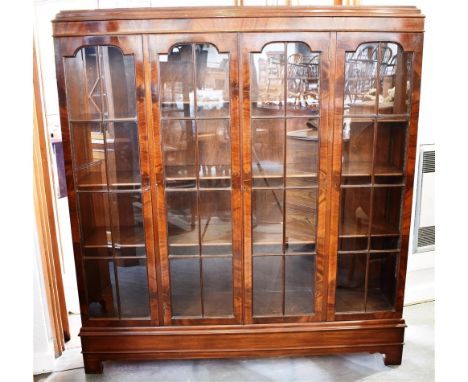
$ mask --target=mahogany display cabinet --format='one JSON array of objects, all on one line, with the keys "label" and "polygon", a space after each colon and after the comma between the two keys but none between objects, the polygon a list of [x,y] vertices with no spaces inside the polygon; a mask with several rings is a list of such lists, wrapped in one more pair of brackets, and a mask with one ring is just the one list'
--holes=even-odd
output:
[{"label": "mahogany display cabinet", "polygon": [[86,373],[102,373],[104,360],[130,360],[314,355],[358,352],[383,353],[385,365],[401,364],[405,324],[402,318],[412,200],[421,74],[424,18],[415,7],[236,8],[206,8],[128,9],[60,12],[53,23],[56,55],[56,67],[70,215],[82,321],[80,333]]}]

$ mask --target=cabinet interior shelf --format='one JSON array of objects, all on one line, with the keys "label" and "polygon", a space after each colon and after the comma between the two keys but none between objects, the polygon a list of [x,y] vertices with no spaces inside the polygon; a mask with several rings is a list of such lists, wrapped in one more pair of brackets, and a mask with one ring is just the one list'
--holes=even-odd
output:
[{"label": "cabinet interior shelf", "polygon": [[107,182],[104,176],[100,172],[94,171],[88,171],[83,175],[77,176],[77,184],[78,188],[86,189],[89,188],[107,188],[107,186],[119,188],[129,187],[134,188],[138,186],[142,187],[141,186],[141,182],[134,180],[140,178],[140,174],[133,172],[129,172],[119,171],[116,177],[120,180],[117,182]]},{"label": "cabinet interior shelf", "polygon": [[[115,236],[120,236],[113,238],[115,248],[116,247],[144,247],[145,243],[144,232],[133,227],[120,226],[113,231]],[[105,233],[106,229],[104,227],[100,227],[100,229],[96,229],[84,235],[84,240],[83,247],[88,248],[97,248],[108,247],[111,242],[111,238],[108,242],[105,238]]]},{"label": "cabinet interior shelf", "polygon": [[[351,177],[370,177],[372,170],[372,166],[371,162],[352,162],[350,163],[344,163],[342,166],[342,176]],[[374,176],[402,176],[404,175],[401,168],[387,164],[380,164],[376,163],[374,166]]]}]

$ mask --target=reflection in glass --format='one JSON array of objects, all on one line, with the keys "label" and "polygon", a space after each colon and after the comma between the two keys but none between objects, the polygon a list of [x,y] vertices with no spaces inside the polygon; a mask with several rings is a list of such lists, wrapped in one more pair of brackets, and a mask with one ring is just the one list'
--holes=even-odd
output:
[{"label": "reflection in glass", "polygon": [[220,316],[228,316],[233,314],[233,300],[232,265],[232,258],[228,257],[229,258],[205,258],[202,260],[203,286],[204,312],[205,316],[219,317]]},{"label": "reflection in glass", "polygon": [[116,260],[120,308],[120,314],[122,318],[134,317],[145,318],[149,316],[149,298],[147,278],[146,263],[145,259],[125,259],[125,260]]},{"label": "reflection in glass", "polygon": [[136,123],[132,122],[127,122],[119,123],[116,122],[112,123],[108,123],[106,129],[106,144],[109,182],[111,186],[115,186],[127,188],[138,186],[141,182],[139,162],[138,128]]},{"label": "reflection in glass", "polygon": [[363,44],[354,52],[346,53],[344,101],[344,111],[345,115],[364,115],[375,114],[376,109],[377,75],[378,43]]},{"label": "reflection in glass", "polygon": [[187,44],[185,45],[178,45],[174,46],[168,55],[159,55],[159,77],[161,97],[161,117],[189,117],[194,115],[194,91],[193,68],[192,45]]},{"label": "reflection in glass", "polygon": [[308,46],[303,43],[293,42],[295,43],[287,43],[287,114],[319,114],[319,80],[320,76],[319,63],[319,53],[311,52]]},{"label": "reflection in glass", "polygon": [[279,119],[258,119],[252,121],[252,172],[254,180],[253,183],[254,187],[277,187],[283,183],[284,167],[284,122]]},{"label": "reflection in glass", "polygon": [[370,183],[371,179],[372,167],[374,124],[372,120],[368,119],[345,118],[343,126],[342,166],[343,184],[353,184],[356,182],[362,184]]},{"label": "reflection in glass", "polygon": [[145,241],[144,234],[143,207],[141,193],[137,192],[131,193],[110,193],[111,209],[112,231],[114,245],[115,247],[140,245],[138,246],[144,246]]},{"label": "reflection in glass", "polygon": [[382,122],[378,122],[375,159],[375,168],[376,182],[381,183],[388,182],[388,177],[396,177],[395,181],[402,184],[406,149],[407,122]]},{"label": "reflection in glass", "polygon": [[198,116],[209,117],[224,117],[229,115],[229,58],[228,54],[220,54],[213,44],[197,44],[195,49],[197,87],[196,92],[197,112]]},{"label": "reflection in glass", "polygon": [[72,149],[74,172],[76,180],[76,185],[78,189],[95,189],[106,188],[107,184],[106,167],[105,141],[103,131],[100,123],[71,123],[70,129],[71,131]]},{"label": "reflection in glass", "polygon": [[412,59],[412,53],[404,52],[398,44],[392,43],[381,43],[380,50],[380,71],[379,79],[380,83],[379,106],[379,114],[404,114],[409,112],[410,86],[410,78]]},{"label": "reflection in glass", "polygon": [[399,234],[400,230],[402,191],[402,187],[380,187],[374,189],[373,198],[373,212],[371,234],[375,235],[384,234]]},{"label": "reflection in glass", "polygon": [[173,316],[201,316],[202,312],[201,307],[200,265],[198,258],[171,258],[170,261],[171,291],[172,301],[172,312]]},{"label": "reflection in glass", "polygon": [[360,187],[358,188],[342,188],[341,193],[341,203],[340,226],[340,236],[353,236],[355,235],[364,236],[368,234],[369,221],[370,217],[370,205],[371,187]]},{"label": "reflection in glass", "polygon": [[232,229],[231,206],[231,191],[225,191],[217,190],[215,191],[200,191],[199,193],[200,235],[202,247],[209,244],[220,243],[232,243]]},{"label": "reflection in glass", "polygon": [[84,268],[86,289],[87,293],[88,309],[88,313],[90,317],[118,317],[117,295],[116,284],[114,269],[114,262],[111,260],[84,260]]},{"label": "reflection in glass", "polygon": [[268,243],[272,244],[277,243],[282,243],[283,239],[283,190],[279,189],[274,189],[270,190],[252,190],[252,241],[254,245],[258,243]]},{"label": "reflection in glass", "polygon": [[370,311],[389,310],[393,309],[395,301],[396,281],[397,270],[396,269],[396,262],[397,254],[393,253],[371,253],[369,258],[367,296],[366,311]]},{"label": "reflection in glass", "polygon": [[336,297],[335,308],[336,312],[346,312],[365,311],[365,284],[366,274],[367,254],[338,254],[338,261],[336,285]]},{"label": "reflection in glass", "polygon": [[194,191],[185,192],[181,191],[166,191],[167,231],[167,237],[169,246],[173,245],[198,245],[199,234],[198,229],[198,214],[197,193]]},{"label": "reflection in glass", "polygon": [[285,256],[285,315],[297,315],[310,314],[314,312],[314,294],[315,256]]},{"label": "reflection in glass", "polygon": [[319,145],[319,135],[318,137],[319,122],[319,118],[309,119],[295,118],[287,120],[286,147],[286,174],[288,186],[313,186],[316,181],[318,169]]},{"label": "reflection in glass", "polygon": [[251,54],[251,88],[252,116],[284,114],[285,92],[285,87],[284,83],[285,77],[285,43],[272,43],[265,46],[261,53],[257,53]]},{"label": "reflection in glass", "polygon": [[286,238],[289,244],[290,245],[296,243],[306,243],[315,242],[317,211],[317,189],[288,189],[286,192]]},{"label": "reflection in glass", "polygon": [[220,187],[229,187],[231,174],[231,158],[230,135],[229,120],[225,119],[213,120],[197,120],[198,147],[199,167],[199,178],[204,182],[199,185],[205,188]]},{"label": "reflection in glass", "polygon": [[251,87],[252,117],[263,116],[284,115],[286,105],[288,115],[319,115],[319,81],[320,75],[319,64],[319,53],[310,51],[309,47],[303,42],[291,42],[289,43],[272,43],[265,45],[260,53],[251,53]]},{"label": "reflection in glass", "polygon": [[182,182],[196,177],[196,165],[195,161],[196,155],[196,137],[195,122],[188,120],[166,120],[162,122],[162,139],[164,162],[165,178],[181,180],[175,183],[178,187],[191,186],[192,182]]},{"label": "reflection in glass", "polygon": [[68,112],[71,120],[109,120],[121,118],[136,118],[136,103],[134,57],[130,55],[123,55],[119,48],[111,46],[93,46],[80,49],[75,56],[64,60],[67,94],[74,95],[68,99]]},{"label": "reflection in glass", "polygon": [[112,246],[112,237],[111,230],[109,201],[107,193],[97,192],[78,193],[79,212],[81,233],[83,245],[87,247],[108,246]]},{"label": "reflection in glass", "polygon": [[282,256],[253,256],[253,312],[254,316],[261,316],[282,315],[283,288],[282,283],[283,263]]}]

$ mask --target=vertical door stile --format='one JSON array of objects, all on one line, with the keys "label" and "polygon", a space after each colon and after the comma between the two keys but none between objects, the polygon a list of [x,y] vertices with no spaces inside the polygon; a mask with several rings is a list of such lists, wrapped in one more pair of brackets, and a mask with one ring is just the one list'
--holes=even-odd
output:
[{"label": "vertical door stile", "polygon": [[148,182],[150,190],[150,194],[144,197],[144,205],[150,205],[146,208],[152,213],[145,215],[145,224],[147,228],[145,234],[152,237],[153,256],[148,256],[148,270],[150,290],[150,301],[152,313],[152,318],[154,325],[161,325],[164,318],[161,277],[159,265],[160,261],[158,242],[159,240],[157,218],[157,191],[158,183],[156,177],[155,151],[156,152],[154,139],[155,135],[155,126],[152,105],[153,98],[151,76],[152,75],[151,66],[150,53],[147,35],[142,35],[143,62],[144,74],[145,106],[145,113],[147,125],[146,135],[148,150],[145,156],[148,164]]}]

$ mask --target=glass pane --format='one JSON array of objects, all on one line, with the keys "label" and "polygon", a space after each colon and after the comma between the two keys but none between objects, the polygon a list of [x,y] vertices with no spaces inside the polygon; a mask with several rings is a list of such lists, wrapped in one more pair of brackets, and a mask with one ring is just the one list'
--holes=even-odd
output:
[{"label": "glass pane", "polygon": [[162,121],[162,138],[164,161],[164,167],[166,182],[166,187],[195,187],[196,167],[196,135],[195,124],[193,121],[181,120],[175,120],[173,121]]},{"label": "glass pane", "polygon": [[285,86],[284,82],[285,78],[285,43],[273,43],[265,46],[261,53],[257,53],[251,54],[251,90],[252,116],[284,114]]},{"label": "glass pane", "polygon": [[259,120],[252,120],[252,161],[253,187],[275,187],[283,184],[284,166],[284,121],[276,119],[263,119]]},{"label": "glass pane", "polygon": [[132,56],[124,56],[119,48],[108,46],[103,46],[98,48],[102,53],[101,64],[101,71],[103,75],[103,91],[105,96],[103,99],[104,119],[129,118],[136,118],[136,102],[134,61]]},{"label": "glass pane", "polygon": [[287,43],[287,113],[300,115],[309,114],[319,114],[319,81],[320,77],[319,60],[319,53],[311,52],[307,45],[299,42]]},{"label": "glass pane", "polygon": [[315,267],[315,256],[286,256],[285,261],[285,275],[286,279],[285,284],[285,315],[293,315],[310,314],[314,312],[314,301]]},{"label": "glass pane", "polygon": [[309,119],[287,119],[286,150],[286,173],[288,186],[311,186],[316,185],[317,174],[318,170],[319,148],[319,118]]},{"label": "glass pane", "polygon": [[253,316],[282,315],[283,289],[283,256],[253,256]]},{"label": "glass pane", "polygon": [[112,231],[114,242],[114,246],[118,248],[122,246],[132,246],[137,245],[144,246],[145,241],[144,230],[144,224],[142,198],[141,193],[114,193],[110,194],[112,211]]},{"label": "glass pane", "polygon": [[283,243],[283,190],[275,190],[252,190],[252,240],[254,244],[261,243],[270,243],[268,244]]},{"label": "glass pane", "polygon": [[199,259],[193,259],[171,258],[170,263],[171,293],[172,293],[172,316],[201,316],[202,312],[201,307],[200,269]]},{"label": "glass pane", "polygon": [[220,117],[229,115],[229,55],[218,53],[216,47],[210,44],[197,44],[195,54],[196,58],[197,98],[197,112],[198,116]]},{"label": "glass pane", "polygon": [[410,83],[411,75],[412,53],[403,52],[400,46],[394,43],[381,43],[380,85],[379,108],[379,114],[404,114],[409,112],[409,105],[411,84]]},{"label": "glass pane", "polygon": [[340,236],[363,236],[368,234],[370,211],[370,204],[371,188],[365,187],[359,188],[343,188],[341,191],[341,204],[340,227]]},{"label": "glass pane", "polygon": [[402,187],[379,187],[374,189],[373,202],[373,213],[371,233],[374,235],[385,234],[399,234],[400,230],[401,207],[402,197]]},{"label": "glass pane", "polygon": [[376,250],[381,250],[398,249],[400,244],[400,236],[384,236],[380,237],[378,236],[374,236],[376,237],[371,237],[371,249]]},{"label": "glass pane", "polygon": [[365,284],[366,272],[367,254],[338,254],[338,264],[336,286],[336,299],[335,308],[336,312],[341,312],[364,311],[365,295]]},{"label": "glass pane", "polygon": [[82,250],[83,257],[87,258],[94,257],[112,257],[113,255],[113,250],[111,246],[107,247],[84,247]]},{"label": "glass pane", "polygon": [[149,296],[147,278],[147,270],[146,261],[143,259],[127,259],[116,261],[120,306],[120,316],[126,318],[137,317],[141,318],[148,317],[150,313],[149,308]]},{"label": "glass pane", "polygon": [[368,246],[368,237],[351,237],[347,238],[340,238],[339,241],[339,251],[355,251],[366,250]]},{"label": "glass pane", "polygon": [[342,166],[342,184],[369,184],[371,180],[373,147],[374,121],[366,119],[345,118],[343,126]]},{"label": "glass pane", "polygon": [[232,271],[232,258],[206,258],[202,259],[203,272],[203,288],[204,310],[204,316],[213,317],[226,316],[233,315]]},{"label": "glass pane", "polygon": [[230,137],[229,120],[201,120],[197,121],[198,145],[200,170],[199,168],[200,187],[208,188],[217,187],[229,187],[231,174],[231,152]]},{"label": "glass pane", "polygon": [[110,219],[109,210],[109,202],[107,193],[95,193],[87,192],[78,194],[80,224],[82,240],[84,246],[92,247],[101,246],[112,246],[112,240]]},{"label": "glass pane", "polygon": [[[407,122],[379,122],[377,130],[377,142],[375,158],[375,167],[374,171],[377,183],[383,183],[387,182],[394,183],[403,183],[403,176],[406,148]],[[389,180],[390,177],[395,178]]]},{"label": "glass pane", "polygon": [[101,86],[99,82],[98,47],[86,47],[79,50],[74,57],[64,58],[64,65],[66,81],[67,103],[67,108],[70,120],[84,120],[101,119],[102,102],[101,95]]},{"label": "glass pane", "polygon": [[80,49],[74,57],[65,59],[65,71],[67,87],[67,94],[72,95],[68,101],[68,112],[71,120],[113,119],[124,118],[136,118],[136,93],[134,59],[131,55],[123,55],[119,48],[110,46],[95,46]]},{"label": "glass pane", "polygon": [[84,260],[85,281],[86,285],[88,308],[88,313],[90,317],[118,317],[117,295],[114,268],[114,262],[111,260]]},{"label": "glass pane", "polygon": [[317,189],[290,189],[285,191],[286,193],[286,239],[288,244],[299,243],[306,243],[315,242],[317,214]]},{"label": "glass pane", "polygon": [[376,75],[377,69],[378,47],[376,42],[371,44],[363,44],[354,52],[346,53],[344,100],[344,111],[345,115],[363,115],[376,114],[376,83],[377,79]]},{"label": "glass pane", "polygon": [[193,191],[184,192],[172,191],[166,191],[167,234],[170,251],[170,255],[172,250],[172,245],[196,246],[198,251],[199,238],[198,223],[197,192]]},{"label": "glass pane", "polygon": [[125,247],[115,248],[114,251],[114,255],[118,257],[145,257],[146,255],[146,249],[143,245],[139,247]]},{"label": "glass pane", "polygon": [[141,183],[139,160],[138,129],[137,123],[129,122],[115,123],[107,123],[106,138],[107,160],[108,166],[109,182],[111,186],[122,188],[127,188],[138,187]]},{"label": "glass pane", "polygon": [[393,253],[376,254],[371,253],[369,258],[368,289],[366,311],[390,310],[394,308],[396,285],[397,273],[396,264],[397,254]]},{"label": "glass pane", "polygon": [[228,244],[232,242],[232,229],[231,206],[231,191],[199,191],[200,225],[202,250],[202,254],[206,245],[219,243],[226,243]]},{"label": "glass pane", "polygon": [[105,161],[105,142],[104,135],[102,131],[100,123],[71,123],[70,125],[72,144],[72,149],[73,161],[76,184],[77,189],[98,189],[107,188],[107,183]]},{"label": "glass pane", "polygon": [[178,45],[173,48],[169,55],[159,55],[160,86],[161,96],[161,115],[163,118],[168,117],[189,117],[194,115],[194,99],[193,68],[192,45],[188,44],[186,45]]}]

